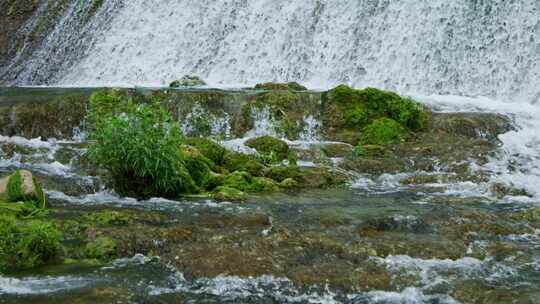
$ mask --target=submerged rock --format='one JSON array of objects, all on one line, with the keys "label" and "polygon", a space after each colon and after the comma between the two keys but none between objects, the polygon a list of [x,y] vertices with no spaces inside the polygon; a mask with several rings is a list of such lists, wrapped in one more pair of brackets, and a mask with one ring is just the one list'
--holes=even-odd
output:
[{"label": "submerged rock", "polygon": [[183,77],[170,83],[169,87],[173,88],[186,87],[191,87],[202,86],[206,85],[206,82],[202,80],[199,76],[193,75],[184,75]]}]

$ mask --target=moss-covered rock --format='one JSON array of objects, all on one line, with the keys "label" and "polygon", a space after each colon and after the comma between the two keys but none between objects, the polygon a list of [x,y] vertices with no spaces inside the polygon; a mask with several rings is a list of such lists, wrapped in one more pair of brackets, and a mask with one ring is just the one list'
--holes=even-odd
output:
[{"label": "moss-covered rock", "polygon": [[206,138],[186,138],[185,143],[198,149],[204,156],[212,161],[216,165],[220,166],[223,164],[224,158],[226,151],[224,147],[215,142],[210,139]]},{"label": "moss-covered rock", "polygon": [[289,178],[296,179],[300,178],[301,175],[298,167],[288,166],[273,166],[266,168],[263,172],[263,176],[274,180],[278,182],[282,182],[284,180]]},{"label": "moss-covered rock", "polygon": [[53,225],[40,221],[21,222],[16,220],[14,216],[0,215],[0,272],[8,271],[13,271],[32,268],[53,262],[59,257],[61,246],[60,244],[61,234]]},{"label": "moss-covered rock", "polygon": [[254,156],[242,153],[232,152],[227,151],[224,157],[224,162],[223,166],[230,172],[239,171],[246,171],[252,175],[259,176],[264,169],[265,169],[265,165],[256,160]]},{"label": "moss-covered rock", "polygon": [[224,182],[224,186],[237,189],[243,191],[247,191],[251,189],[251,185],[253,177],[248,172],[242,171],[236,171],[226,176]]},{"label": "moss-covered rock", "polygon": [[279,191],[279,187],[277,182],[271,179],[264,177],[254,177],[250,186],[249,191],[254,192],[274,192]]},{"label": "moss-covered rock", "polygon": [[279,183],[279,187],[283,188],[281,189],[292,190],[298,188],[299,188],[299,184],[295,179],[291,178],[286,178]]},{"label": "moss-covered rock", "polygon": [[488,113],[433,113],[429,123],[430,129],[441,132],[445,132],[454,135],[459,135],[477,139],[483,139],[494,142],[498,142],[498,136],[514,129],[511,119],[503,115]]},{"label": "moss-covered rock", "polygon": [[361,144],[378,145],[385,145],[399,142],[404,141],[407,137],[407,132],[405,128],[393,119],[387,118],[381,118],[374,121],[363,129],[361,140]]},{"label": "moss-covered rock", "polygon": [[169,87],[174,88],[185,87],[189,87],[202,86],[206,85],[206,82],[204,81],[199,77],[195,75],[184,75],[183,77],[177,80],[175,80],[170,83]]},{"label": "moss-covered rock", "polygon": [[257,84],[255,85],[255,89],[266,90],[282,90],[287,91],[285,90],[298,91],[306,91],[307,89],[306,87],[296,82],[280,83],[269,82],[267,83],[263,83]]},{"label": "moss-covered rock", "polygon": [[215,166],[213,162],[204,156],[198,149],[191,146],[183,146],[182,149],[184,165],[187,170],[192,178],[198,186],[205,185],[209,177],[211,169]]},{"label": "moss-covered rock", "polygon": [[109,237],[101,236],[90,242],[86,244],[85,253],[86,258],[102,260],[106,261],[111,260],[117,257],[117,245],[116,241]]},{"label": "moss-covered rock", "polygon": [[[429,115],[428,111],[420,104],[410,99],[402,97],[394,93],[371,88],[360,90],[356,90],[345,85],[341,85],[329,91],[326,95],[324,106],[323,124],[326,135],[329,139],[350,140],[342,134],[348,134],[347,137],[351,138],[358,137],[363,128],[367,126],[377,119],[386,118],[393,119],[405,128],[415,131],[419,131],[424,130],[427,126]],[[352,144],[356,144],[356,142],[347,141]]]},{"label": "moss-covered rock", "polygon": [[246,199],[246,194],[242,191],[238,189],[226,186],[220,186],[215,189],[213,193],[213,197],[218,200],[225,201],[242,201]]},{"label": "moss-covered rock", "polygon": [[247,140],[244,145],[255,149],[267,163],[272,163],[281,162],[286,159],[288,159],[289,153],[289,147],[287,143],[279,139],[269,136],[265,136]]},{"label": "moss-covered rock", "polygon": [[353,147],[351,145],[344,143],[328,143],[327,144],[323,144],[320,148],[326,157],[334,158],[339,157],[344,157],[349,156],[351,155],[353,151]]}]

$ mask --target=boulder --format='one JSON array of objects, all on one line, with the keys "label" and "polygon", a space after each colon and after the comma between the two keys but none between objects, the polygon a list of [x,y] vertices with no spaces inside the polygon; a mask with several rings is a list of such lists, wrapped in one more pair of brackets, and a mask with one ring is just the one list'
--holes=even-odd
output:
[{"label": "boulder", "polygon": [[206,82],[199,77],[195,75],[184,75],[183,77],[170,83],[169,87],[171,88],[188,87],[202,86],[206,85]]}]

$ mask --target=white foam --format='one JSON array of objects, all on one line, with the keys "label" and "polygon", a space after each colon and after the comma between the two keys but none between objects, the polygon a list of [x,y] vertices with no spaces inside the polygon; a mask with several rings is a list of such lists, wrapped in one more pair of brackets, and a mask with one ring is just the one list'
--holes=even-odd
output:
[{"label": "white foam", "polygon": [[4,277],[0,276],[0,294],[24,295],[41,294],[46,294],[58,292],[60,291],[81,288],[91,283],[91,280],[86,278],[69,276],[51,277],[29,277],[21,279]]}]

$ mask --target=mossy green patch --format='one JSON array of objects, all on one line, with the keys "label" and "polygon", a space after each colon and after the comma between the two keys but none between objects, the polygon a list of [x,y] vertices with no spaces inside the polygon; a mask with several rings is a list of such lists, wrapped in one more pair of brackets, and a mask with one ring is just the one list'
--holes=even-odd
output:
[{"label": "mossy green patch", "polygon": [[102,260],[106,261],[111,260],[117,257],[117,244],[112,238],[108,237],[99,237],[91,242],[87,243],[85,250],[85,254],[86,258]]},{"label": "mossy green patch", "polygon": [[407,130],[400,124],[394,120],[389,118],[381,118],[376,120],[372,123],[363,129],[361,143],[365,144],[376,145],[385,145],[389,144],[396,143],[403,141],[407,138]]},{"label": "mossy green patch", "polygon": [[226,186],[220,186],[215,189],[213,193],[213,197],[216,199],[224,201],[226,200],[229,201],[242,201],[246,199],[246,194],[242,191],[235,188],[230,187]]},{"label": "mossy green patch", "polygon": [[268,163],[272,163],[281,162],[289,157],[289,147],[287,143],[283,141],[273,137],[269,136],[263,136],[246,141],[245,145],[254,149],[257,150],[264,160],[263,162]]},{"label": "mossy green patch", "polygon": [[[403,127],[412,131],[421,131],[426,129],[429,117],[429,113],[427,109],[420,104],[411,99],[402,97],[395,93],[372,88],[368,88],[361,90],[354,89],[345,85],[341,85],[327,92],[325,99],[324,97],[323,123],[326,135],[334,139],[348,140],[341,134],[346,131],[359,134],[365,127],[382,118],[390,118],[402,125]],[[348,142],[353,144],[354,137]]]},{"label": "mossy green patch", "polygon": [[104,226],[120,226],[129,224],[131,220],[131,216],[126,213],[118,211],[111,211],[108,210],[95,213],[90,213],[83,216],[83,218],[93,224]]},{"label": "mossy green patch", "polygon": [[224,158],[226,151],[224,147],[213,141],[209,139],[205,138],[186,138],[185,143],[196,148],[206,157],[212,161],[216,165],[220,166],[223,164]]},{"label": "mossy green patch", "polygon": [[60,243],[61,233],[51,224],[40,221],[21,222],[16,220],[14,216],[0,215],[0,272],[8,271],[7,272],[37,267],[54,261],[59,255],[61,246]]}]

